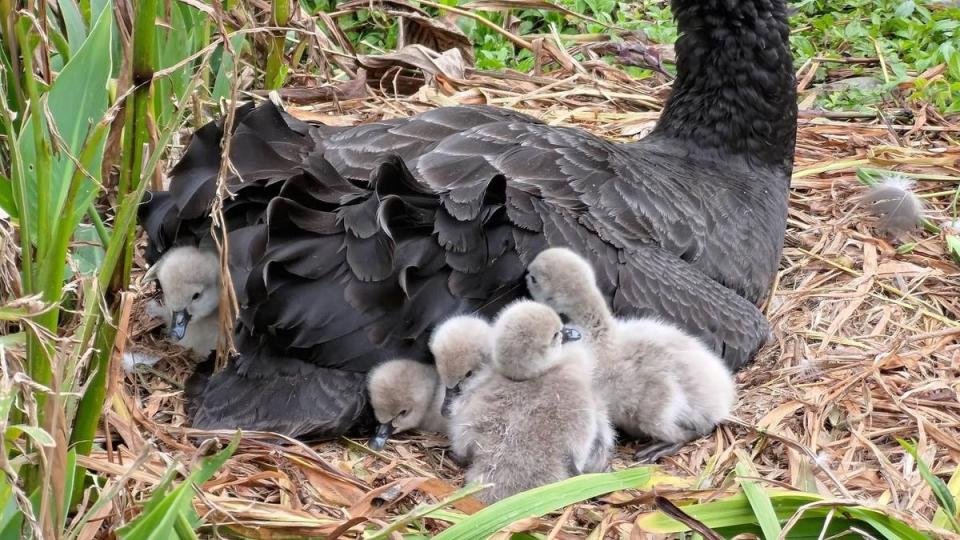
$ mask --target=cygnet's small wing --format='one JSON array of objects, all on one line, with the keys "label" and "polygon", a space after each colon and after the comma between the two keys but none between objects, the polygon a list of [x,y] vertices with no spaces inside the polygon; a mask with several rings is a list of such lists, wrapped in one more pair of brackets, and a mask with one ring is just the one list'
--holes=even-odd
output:
[{"label": "cygnet's small wing", "polygon": [[914,183],[908,178],[901,175],[893,175],[888,177],[881,182],[870,187],[862,197],[862,202],[869,213],[878,219],[878,225],[881,231],[896,235],[906,233],[916,229],[921,223],[923,216],[923,206],[922,202],[913,191]]}]

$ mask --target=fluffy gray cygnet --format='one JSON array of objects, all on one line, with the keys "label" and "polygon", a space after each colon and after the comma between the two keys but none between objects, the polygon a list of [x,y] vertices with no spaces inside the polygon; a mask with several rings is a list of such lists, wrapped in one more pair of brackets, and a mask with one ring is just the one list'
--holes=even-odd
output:
[{"label": "fluffy gray cygnet", "polygon": [[440,381],[446,391],[442,411],[444,417],[451,417],[464,396],[468,395],[489,373],[492,353],[492,327],[488,322],[480,317],[462,315],[448,319],[437,327],[431,336],[429,343],[429,348],[433,356]]},{"label": "fluffy gray cygnet", "polygon": [[182,246],[170,250],[146,272],[145,280],[158,280],[163,293],[163,305],[153,302],[146,307],[150,315],[164,320],[171,340],[205,358],[217,345],[219,329],[220,265],[218,256],[215,252],[190,246]]},{"label": "fluffy gray cygnet", "polygon": [[731,411],[735,401],[735,381],[721,359],[698,340],[674,326],[655,319],[618,320],[614,318],[597,286],[592,266],[579,255],[565,248],[551,248],[540,253],[528,266],[527,285],[533,298],[550,306],[584,331],[586,340],[596,356],[595,385],[606,399],[612,424],[631,437],[650,440],[641,447],[636,457],[640,461],[653,461],[677,451],[686,443],[709,433]]},{"label": "fluffy gray cygnet", "polygon": [[518,301],[505,308],[494,324],[492,367],[489,377],[478,384],[452,418],[450,428],[452,451],[460,461],[471,463],[466,475],[467,481],[494,484],[478,496],[483,501],[492,502],[529,489],[561,480],[585,472],[603,469],[612,443],[612,433],[601,401],[594,396],[591,383],[593,361],[586,347],[561,343],[580,338],[578,333],[563,326],[560,317],[548,307],[531,301]]},{"label": "fluffy gray cygnet", "polygon": [[445,391],[433,366],[410,360],[398,359],[384,362],[372,370],[368,376],[367,387],[374,413],[379,424],[376,434],[370,441],[370,447],[378,450],[382,449],[392,434],[414,429],[442,433],[447,431],[447,422],[440,413]]}]

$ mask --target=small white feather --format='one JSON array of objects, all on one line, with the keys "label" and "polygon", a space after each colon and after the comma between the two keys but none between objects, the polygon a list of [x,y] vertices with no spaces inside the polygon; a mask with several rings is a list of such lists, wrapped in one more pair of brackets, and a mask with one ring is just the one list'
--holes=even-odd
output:
[{"label": "small white feather", "polygon": [[924,211],[922,200],[914,193],[915,182],[908,177],[898,174],[891,174],[878,183],[868,188],[861,200],[869,213],[878,219],[878,226],[884,232],[891,233],[897,235],[914,230],[921,224]]},{"label": "small white feather", "polygon": [[124,352],[122,359],[122,366],[125,372],[129,373],[133,373],[139,365],[152,366],[154,365],[161,359],[157,356],[132,352]]}]

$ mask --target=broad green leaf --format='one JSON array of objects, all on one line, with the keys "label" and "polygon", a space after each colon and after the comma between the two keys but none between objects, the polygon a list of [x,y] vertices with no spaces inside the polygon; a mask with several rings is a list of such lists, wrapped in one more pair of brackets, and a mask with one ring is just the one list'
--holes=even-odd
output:
[{"label": "broad green leaf", "polygon": [[96,274],[104,258],[104,250],[96,230],[92,225],[84,224],[80,224],[74,233],[74,238],[77,243],[73,250],[73,260],[80,274],[86,276],[92,276]]},{"label": "broad green leaf", "polygon": [[5,434],[6,440],[15,440],[20,434],[24,434],[31,438],[38,445],[49,448],[56,446],[54,439],[48,432],[38,427],[21,424],[8,426]]},{"label": "broad green leaf", "polygon": [[165,540],[176,537],[175,528],[180,520],[188,515],[194,493],[194,486],[206,482],[229,458],[239,445],[240,433],[238,432],[226,449],[213,456],[202,459],[199,467],[195,470],[177,487],[167,494],[155,490],[150,502],[142,514],[133,521],[118,530],[116,535],[125,540]]},{"label": "broad green leaf", "polygon": [[656,482],[658,476],[653,467],[638,467],[611,473],[581,475],[549,485],[536,488],[510,497],[493,504],[449,528],[435,538],[441,540],[486,538],[510,524],[521,519],[543,515],[574,503],[619,490],[648,488]]},{"label": "broad green leaf", "polygon": [[756,516],[766,538],[779,538],[781,531],[781,526],[770,499],[761,487],[754,481],[746,479],[757,474],[745,461],[740,461],[736,467],[736,472],[739,477],[740,484]]},{"label": "broad green leaf", "polygon": [[[234,56],[229,54],[221,44],[220,50],[221,56],[217,73],[213,87],[212,98],[215,101],[229,97],[230,91],[230,81],[234,67]],[[230,38],[231,48],[236,53],[240,55],[246,45],[246,39],[244,35],[236,35]]]},{"label": "broad green leaf", "polygon": [[[154,64],[157,70],[171,67],[196,52],[196,36],[201,30],[202,22],[192,15],[197,9],[178,2],[170,14],[170,28],[158,28],[156,38],[157,42],[156,47],[157,57]],[[188,63],[184,65],[171,74],[156,81],[154,87],[154,112],[159,125],[168,125],[175,111],[176,99],[182,95],[190,76],[193,65]]]},{"label": "broad green leaf", "polygon": [[58,0],[60,11],[64,21],[67,34],[67,39],[71,49],[71,53],[76,54],[84,42],[87,36],[87,26],[84,21],[78,5],[74,0]]},{"label": "broad green leaf", "polygon": [[[107,83],[111,75],[112,63],[110,54],[113,23],[111,9],[105,9],[98,15],[96,24],[76,54],[58,75],[47,95],[47,103],[52,117],[68,151],[74,156],[78,156],[91,126],[101,120],[108,107]],[[79,192],[76,211],[70,216],[61,215],[69,184],[75,168],[70,159],[62,153],[54,157],[50,214],[77,224],[88,206],[94,190],[94,183],[86,179]],[[19,140],[25,173],[29,176],[37,161],[33,138],[34,123],[27,123],[19,135]],[[97,158],[87,170],[94,178],[99,179],[101,158],[99,150]],[[37,200],[36,183],[28,181],[28,200],[35,205]],[[34,208],[30,213],[31,231],[38,232]]]},{"label": "broad green leaf", "polygon": [[0,348],[7,347],[19,346],[23,346],[26,342],[26,333],[21,331],[5,335],[0,335]]}]

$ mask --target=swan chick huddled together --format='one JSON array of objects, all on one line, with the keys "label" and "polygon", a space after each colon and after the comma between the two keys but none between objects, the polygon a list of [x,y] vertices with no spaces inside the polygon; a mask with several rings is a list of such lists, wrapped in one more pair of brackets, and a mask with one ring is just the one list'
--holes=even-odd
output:
[{"label": "swan chick huddled together", "polygon": [[382,363],[370,372],[367,383],[368,391],[378,426],[375,436],[370,441],[371,448],[378,450],[383,448],[388,439],[394,434],[414,429],[424,431],[443,433],[447,431],[447,423],[440,413],[445,392],[434,367],[430,365],[407,359],[395,359]]},{"label": "swan chick huddled together", "polygon": [[160,285],[163,301],[162,305],[154,303],[148,306],[149,314],[164,321],[170,338],[173,342],[205,358],[216,348],[219,335],[220,263],[216,252],[191,246],[181,246],[169,250],[147,272],[143,278],[147,281],[157,280]]},{"label": "swan chick huddled together", "polygon": [[461,397],[467,395],[488,375],[492,354],[492,326],[485,320],[477,316],[461,315],[450,318],[438,326],[431,336],[429,346],[440,380],[446,391],[442,409],[443,416],[450,417],[462,401]]},{"label": "swan chick huddled together", "polygon": [[466,480],[492,484],[491,488],[478,495],[481,500],[492,502],[523,491],[580,474],[604,469],[613,439],[602,402],[594,396],[591,380],[593,360],[586,348],[563,343],[580,338],[578,333],[564,326],[558,314],[546,306],[530,301],[518,301],[505,308],[495,322],[492,335],[493,351],[490,375],[469,392],[450,421],[451,450],[460,461],[469,463]]},{"label": "swan chick huddled together", "polygon": [[721,359],[698,340],[677,327],[655,319],[618,320],[614,317],[597,285],[593,269],[585,259],[567,248],[551,248],[540,253],[528,266],[527,285],[532,298],[550,306],[582,330],[597,359],[594,385],[603,390],[613,425],[632,438],[647,439],[635,456],[642,461],[654,461],[677,450],[686,443],[710,433],[731,411],[735,401],[735,381]]}]

